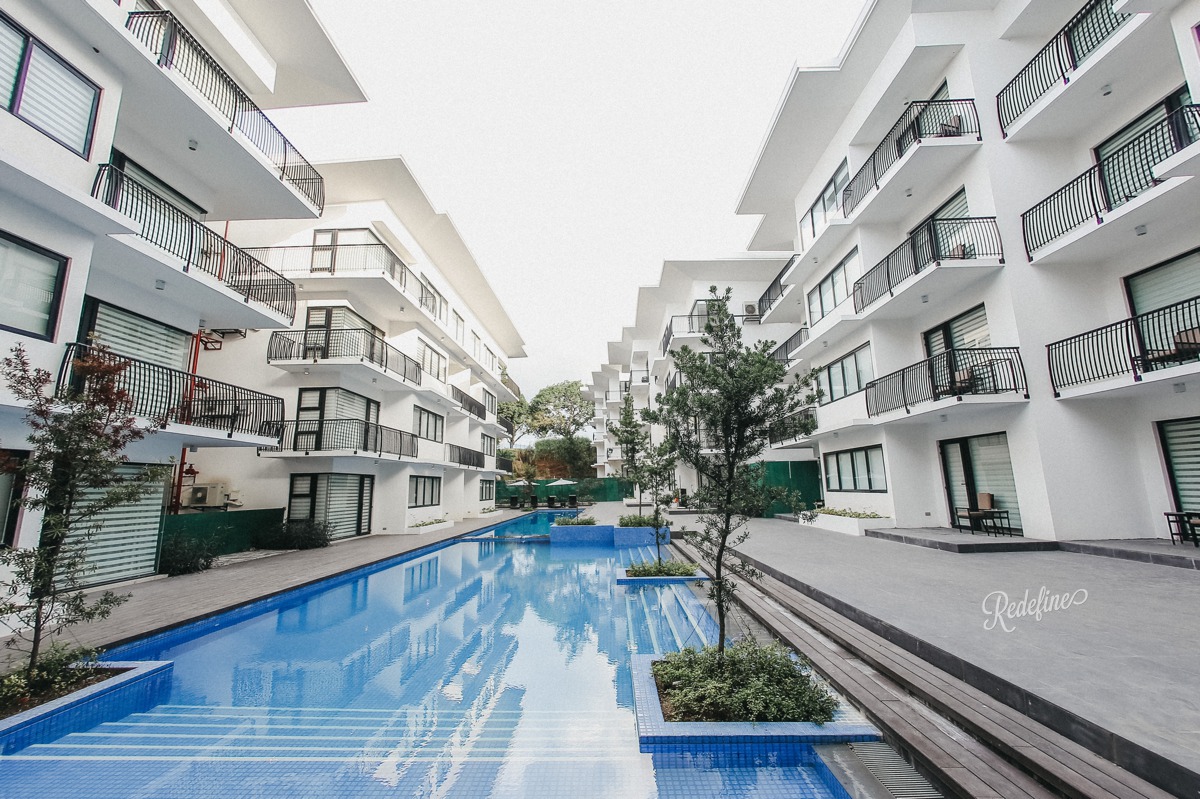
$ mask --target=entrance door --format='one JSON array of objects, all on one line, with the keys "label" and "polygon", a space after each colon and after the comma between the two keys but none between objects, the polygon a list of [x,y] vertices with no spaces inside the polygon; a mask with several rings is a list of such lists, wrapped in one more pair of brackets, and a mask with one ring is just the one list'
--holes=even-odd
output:
[{"label": "entrance door", "polygon": [[1200,416],[1191,418],[1159,422],[1160,437],[1171,480],[1176,510],[1180,512],[1200,512]]},{"label": "entrance door", "polygon": [[1006,434],[1002,432],[993,434],[943,441],[939,444],[951,519],[955,517],[955,508],[969,508],[975,510],[979,509],[978,494],[992,493],[994,509],[1008,511],[1011,526],[1019,530],[1022,526]]}]

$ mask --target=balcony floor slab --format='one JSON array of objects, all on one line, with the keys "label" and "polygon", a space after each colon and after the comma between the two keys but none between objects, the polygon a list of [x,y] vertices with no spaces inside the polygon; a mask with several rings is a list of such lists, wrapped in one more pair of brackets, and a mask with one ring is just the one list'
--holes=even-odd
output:
[{"label": "balcony floor slab", "polygon": [[932,137],[923,139],[911,146],[905,153],[881,178],[877,188],[871,190],[855,209],[849,219],[852,223],[866,225],[899,225],[906,219],[914,216],[918,210],[932,204],[946,193],[952,176],[969,157],[980,149],[982,143],[973,135],[940,138]]},{"label": "balcony floor slab", "polygon": [[929,266],[894,287],[892,296],[885,295],[869,305],[860,312],[857,318],[864,321],[873,321],[909,318],[919,314],[922,305],[929,303],[938,304],[979,283],[991,276],[1004,263],[999,258],[956,260],[948,259]]},{"label": "balcony floor slab", "polygon": [[1200,389],[1200,382],[1195,379],[1200,376],[1200,361],[1159,369],[1142,374],[1140,380],[1136,380],[1132,374],[1128,374],[1060,389],[1058,399],[1067,400],[1093,398],[1116,399],[1126,399],[1151,396],[1176,391],[1175,384],[1182,383],[1187,388],[1194,390]]},{"label": "balcony floor slab", "polygon": [[940,416],[953,414],[957,418],[967,415],[982,417],[996,412],[1012,410],[1014,406],[1027,405],[1028,399],[1023,395],[1010,392],[1002,394],[986,394],[954,396],[912,405],[908,414],[901,408],[871,417],[872,425],[929,424],[940,422]]}]

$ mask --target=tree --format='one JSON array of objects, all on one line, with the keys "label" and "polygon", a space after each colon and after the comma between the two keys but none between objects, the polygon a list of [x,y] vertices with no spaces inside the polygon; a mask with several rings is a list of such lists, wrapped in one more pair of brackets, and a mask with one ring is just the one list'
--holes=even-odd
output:
[{"label": "tree", "polygon": [[593,401],[585,395],[580,380],[562,382],[545,387],[536,394],[530,405],[533,429],[540,435],[556,435],[565,439],[571,439],[588,424],[595,414]]},{"label": "tree", "polygon": [[663,517],[663,511],[670,502],[672,497],[671,491],[674,484],[677,459],[672,442],[668,440],[647,448],[640,459],[634,476],[639,486],[650,492],[652,509],[652,525],[655,532],[656,558],[658,563],[662,565],[661,547],[665,537],[661,530],[668,524]]},{"label": "tree", "polygon": [[644,422],[638,419],[634,411],[632,394],[626,393],[623,399],[621,410],[617,421],[608,423],[609,432],[613,435],[614,442],[621,448],[623,475],[637,483],[639,487],[639,512],[640,514],[642,484],[637,475],[642,455],[649,445],[649,435],[645,428]]},{"label": "tree", "polygon": [[132,413],[131,397],[120,384],[128,362],[114,357],[102,346],[95,346],[71,364],[77,384],[56,398],[48,393],[53,378],[47,370],[33,367],[20,343],[2,363],[2,372],[9,390],[28,407],[25,420],[29,428],[29,456],[12,468],[24,477],[25,493],[18,501],[27,511],[40,511],[44,517],[37,546],[0,552],[0,563],[12,571],[0,603],[0,618],[15,634],[7,646],[26,650],[25,675],[31,683],[48,639],[71,625],[106,617],[126,598],[107,591],[90,601],[81,589],[86,576],[86,547],[105,511],[136,501],[164,483],[165,467],[149,467],[134,477],[123,476],[118,469],[128,461],[123,450],[153,430],[141,427]]},{"label": "tree", "polygon": [[745,524],[777,498],[795,500],[785,488],[765,486],[763,464],[755,462],[769,446],[771,435],[787,428],[795,435],[811,434],[816,422],[801,410],[815,403],[820,394],[812,390],[814,373],[785,383],[786,367],[771,357],[774,342],[765,341],[749,347],[742,342],[740,326],[727,310],[732,292],[719,293],[714,285],[707,303],[707,321],[701,341],[707,351],[698,353],[685,346],[671,353],[682,381],[671,392],[657,397],[657,409],[646,414],[647,418],[666,427],[668,442],[681,460],[696,470],[700,478],[695,503],[706,510],[700,517],[701,530],[688,532],[688,539],[714,571],[708,589],[718,614],[718,653],[724,653],[727,613],[738,585],[732,577],[753,578],[758,573],[732,551],[749,537]]},{"label": "tree", "polygon": [[510,420],[513,425],[513,433],[509,438],[510,445],[515,447],[517,441],[527,435],[535,432],[532,422],[532,417],[529,404],[523,397],[518,397],[516,401],[499,403],[497,410],[497,415]]}]

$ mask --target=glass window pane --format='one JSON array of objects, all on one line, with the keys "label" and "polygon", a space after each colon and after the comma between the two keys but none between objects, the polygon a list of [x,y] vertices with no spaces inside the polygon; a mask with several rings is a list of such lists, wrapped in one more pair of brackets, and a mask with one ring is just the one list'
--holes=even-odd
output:
[{"label": "glass window pane", "polygon": [[870,486],[869,481],[869,469],[868,464],[867,451],[861,449],[852,451],[854,466],[855,489],[862,491],[869,490]]},{"label": "glass window pane", "polygon": [[808,296],[810,324],[814,323],[822,318],[819,292],[819,288],[811,291]]},{"label": "glass window pane", "polygon": [[820,296],[822,316],[831,312],[836,305],[834,298],[833,282],[827,279],[820,284]]},{"label": "glass window pane", "polygon": [[837,463],[835,455],[827,453],[824,457],[824,463],[826,483],[827,490],[836,490],[838,486]]},{"label": "glass window pane", "polygon": [[847,295],[847,290],[845,272],[844,266],[839,265],[834,271],[831,276],[831,281],[833,288],[833,301],[835,306],[838,305],[846,299]]},{"label": "glass window pane", "polygon": [[55,309],[55,292],[64,260],[38,253],[0,237],[0,325],[42,337],[50,337]]},{"label": "glass window pane", "polygon": [[31,57],[17,114],[59,141],[81,154],[86,153],[90,137],[93,107],[97,94],[97,90],[35,43]]},{"label": "glass window pane", "polygon": [[10,110],[25,45],[25,36],[0,19],[0,108]]},{"label": "glass window pane", "polygon": [[868,449],[869,475],[869,482],[871,490],[886,490],[886,482],[884,466],[883,451],[882,447],[873,447]]},{"label": "glass window pane", "polygon": [[853,471],[852,452],[843,452],[837,453],[839,473],[840,476],[839,485],[840,490],[853,490]]},{"label": "glass window pane", "polygon": [[855,353],[855,365],[859,387],[864,388],[873,378],[873,371],[870,345],[862,348]]}]

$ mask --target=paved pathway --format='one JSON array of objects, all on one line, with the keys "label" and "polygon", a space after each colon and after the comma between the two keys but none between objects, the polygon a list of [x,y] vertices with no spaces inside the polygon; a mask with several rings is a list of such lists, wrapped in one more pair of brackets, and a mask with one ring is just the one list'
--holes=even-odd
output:
[{"label": "paved pathway", "polygon": [[[1200,591],[1200,573],[1188,570],[1067,552],[959,554],[870,538],[848,536],[775,520],[753,520],[751,537],[741,549],[787,574],[952,653],[1200,773]],[[1054,593],[1087,591],[1084,603],[1036,618],[1003,619],[1012,631],[985,628],[984,602],[992,592],[1004,591],[1013,602],[1044,587]]]}]

